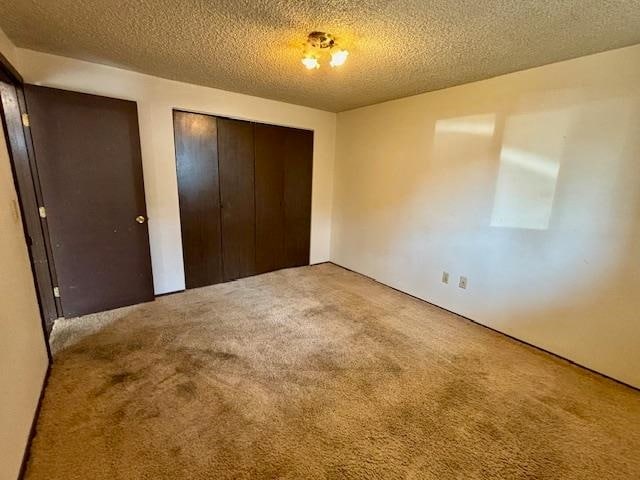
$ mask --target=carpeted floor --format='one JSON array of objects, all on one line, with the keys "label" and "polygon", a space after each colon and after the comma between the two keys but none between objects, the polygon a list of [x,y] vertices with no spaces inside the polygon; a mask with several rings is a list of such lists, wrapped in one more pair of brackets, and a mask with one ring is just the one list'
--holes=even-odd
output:
[{"label": "carpeted floor", "polygon": [[183,479],[640,479],[640,393],[541,352],[338,267],[326,264],[287,270],[158,298],[156,302],[58,323],[52,336],[55,358],[31,452],[27,475],[28,480]]}]

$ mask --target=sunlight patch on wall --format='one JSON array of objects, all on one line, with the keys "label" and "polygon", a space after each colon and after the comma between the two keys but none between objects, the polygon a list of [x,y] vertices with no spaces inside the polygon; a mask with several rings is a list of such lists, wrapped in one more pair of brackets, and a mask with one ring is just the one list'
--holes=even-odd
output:
[{"label": "sunlight patch on wall", "polygon": [[450,229],[463,228],[473,221],[486,223],[486,216],[479,212],[490,210],[492,197],[487,198],[486,189],[482,187],[488,182],[493,183],[495,173],[492,168],[495,163],[495,149],[496,113],[484,113],[438,119],[435,123],[432,150],[425,153],[427,171],[420,175],[415,169],[413,175],[407,175],[411,182],[415,183],[419,196],[415,199],[417,207],[412,212],[412,222],[425,225],[439,223]]},{"label": "sunlight patch on wall", "polygon": [[495,114],[482,114],[455,118],[438,120],[435,127],[436,134],[452,133],[487,136],[493,136],[495,129]]},{"label": "sunlight patch on wall", "polygon": [[552,212],[556,187],[566,140],[566,136],[570,121],[570,112],[563,110],[558,111],[536,112],[511,116],[506,119],[500,158],[500,164],[490,226],[501,227],[544,230],[548,228]]}]

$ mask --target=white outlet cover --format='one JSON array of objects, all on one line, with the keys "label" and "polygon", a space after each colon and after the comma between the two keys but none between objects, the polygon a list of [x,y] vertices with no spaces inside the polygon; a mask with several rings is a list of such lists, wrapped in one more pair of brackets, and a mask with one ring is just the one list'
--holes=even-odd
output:
[{"label": "white outlet cover", "polygon": [[442,274],[442,283],[448,284],[449,282],[449,273],[445,271]]},{"label": "white outlet cover", "polygon": [[459,288],[466,289],[467,287],[467,277],[463,276],[461,276],[459,280]]}]

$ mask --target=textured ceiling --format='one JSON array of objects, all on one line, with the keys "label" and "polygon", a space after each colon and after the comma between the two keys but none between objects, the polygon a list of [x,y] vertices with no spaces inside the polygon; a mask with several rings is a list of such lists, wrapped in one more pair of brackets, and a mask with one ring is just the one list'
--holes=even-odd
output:
[{"label": "textured ceiling", "polygon": [[[335,0],[313,1],[260,0],[40,0],[0,0],[0,26],[17,46],[125,68],[162,77],[334,111],[339,111],[451,86],[605,50],[640,43],[640,0]],[[306,71],[300,63],[302,44],[310,30],[331,31],[351,54],[345,66],[333,70],[325,64],[320,70]]]}]

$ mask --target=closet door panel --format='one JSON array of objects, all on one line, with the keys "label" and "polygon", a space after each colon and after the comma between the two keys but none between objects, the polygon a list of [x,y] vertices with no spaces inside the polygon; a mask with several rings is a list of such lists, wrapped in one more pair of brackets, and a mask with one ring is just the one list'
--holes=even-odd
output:
[{"label": "closet door panel", "polygon": [[281,127],[262,124],[255,124],[255,190],[256,212],[256,273],[263,273],[279,269],[284,266],[284,176],[285,146],[288,129]]},{"label": "closet door panel", "polygon": [[284,179],[284,219],[285,223],[284,246],[284,266],[289,267],[309,265],[311,217],[312,179],[313,153],[313,131],[288,128],[285,146]]},{"label": "closet door panel", "polygon": [[222,257],[217,133],[217,122],[216,117],[205,115],[178,111],[174,111],[174,129],[181,226],[186,288],[194,288],[222,282]]},{"label": "closet door panel", "polygon": [[254,128],[252,123],[228,119],[218,118],[218,149],[219,161],[222,231],[223,269],[224,280],[229,281],[255,274],[255,209],[254,186]]}]

